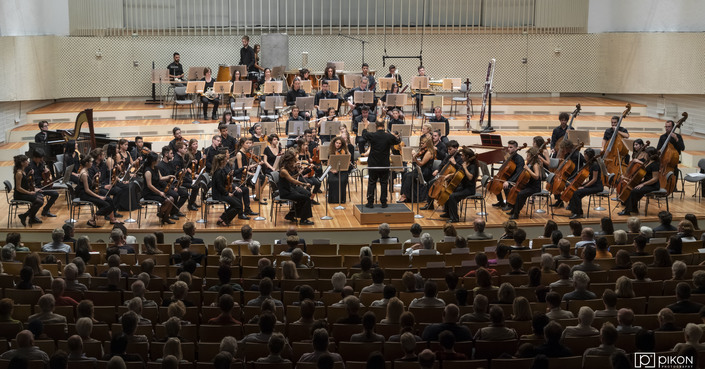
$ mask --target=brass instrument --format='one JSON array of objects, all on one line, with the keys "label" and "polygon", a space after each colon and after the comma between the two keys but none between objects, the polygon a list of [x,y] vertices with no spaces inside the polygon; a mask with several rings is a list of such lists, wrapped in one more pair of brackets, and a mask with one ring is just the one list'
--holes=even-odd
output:
[{"label": "brass instrument", "polygon": [[215,91],[214,91],[212,87],[209,87],[204,93],[204,95],[207,99],[212,100],[216,99],[217,95]]}]

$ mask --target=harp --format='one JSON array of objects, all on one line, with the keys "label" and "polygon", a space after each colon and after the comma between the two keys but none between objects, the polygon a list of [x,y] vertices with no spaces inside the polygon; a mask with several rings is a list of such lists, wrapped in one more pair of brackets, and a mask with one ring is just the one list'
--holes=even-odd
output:
[{"label": "harp", "polygon": [[[73,130],[67,130],[63,131],[64,140],[67,142],[74,139],[78,144],[79,153],[83,156],[89,154],[91,150],[97,147],[101,147],[112,142],[117,142],[117,140],[107,138],[107,136],[103,134],[96,134],[95,131],[93,121],[93,109],[88,108],[82,111],[78,114],[75,121],[75,125]],[[88,128],[88,133],[80,131],[84,124],[87,124]]]}]

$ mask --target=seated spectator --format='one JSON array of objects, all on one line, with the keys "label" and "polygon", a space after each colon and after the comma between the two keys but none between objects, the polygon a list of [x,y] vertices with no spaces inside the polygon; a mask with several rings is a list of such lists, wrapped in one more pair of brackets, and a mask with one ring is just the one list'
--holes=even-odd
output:
[{"label": "seated spectator", "polygon": [[677,231],[677,228],[671,224],[673,218],[671,213],[667,211],[663,210],[658,213],[659,225],[652,230],[655,232],[668,232]]},{"label": "seated spectator", "polygon": [[402,276],[402,284],[403,284],[405,288],[405,292],[420,292],[420,290],[417,284],[417,280],[416,276],[413,272],[409,271],[406,271]]},{"label": "seated spectator", "polygon": [[121,282],[122,274],[123,274],[120,268],[116,267],[111,267],[107,272],[106,276],[107,278],[107,284],[103,286],[99,286],[97,290],[106,291],[118,291],[122,292],[124,290],[120,286],[125,285]]},{"label": "seated spectator", "polygon": [[648,266],[651,267],[672,267],[672,260],[669,252],[666,248],[662,247],[657,247],[653,252],[654,258],[653,263]]},{"label": "seated spectator", "polygon": [[114,357],[118,357],[126,362],[135,361],[143,361],[143,358],[139,354],[127,353],[128,339],[125,334],[118,334],[113,337],[110,343],[110,353],[106,354],[103,358],[103,360],[110,360]]},{"label": "seated spectator", "polygon": [[401,316],[404,312],[404,303],[400,299],[396,297],[392,297],[387,305],[387,310],[386,317],[379,322],[382,324],[399,324]]},{"label": "seated spectator", "polygon": [[125,235],[122,230],[118,228],[114,228],[111,232],[110,237],[112,242],[119,250],[121,254],[134,254],[135,252],[134,248],[126,243]]},{"label": "seated spectator", "polygon": [[[541,252],[543,253],[547,252],[548,249],[554,249],[558,248],[558,243],[563,237],[563,235],[561,231],[557,229],[553,230],[552,230],[548,237],[549,238],[551,239],[551,243],[547,244],[544,244],[541,248]],[[546,237],[541,237],[544,238],[548,238]]]},{"label": "seated spectator", "polygon": [[563,330],[559,323],[552,321],[544,327],[544,333],[545,343],[535,348],[535,352],[546,356],[550,358],[555,357],[565,357],[572,356],[572,351],[561,343],[562,331]]},{"label": "seated spectator", "polygon": [[616,309],[617,299],[618,299],[617,295],[614,290],[609,289],[605,289],[602,295],[602,298],[605,309],[595,311],[595,317],[616,317],[619,311]]},{"label": "seated spectator", "polygon": [[571,267],[564,263],[560,263],[556,269],[556,272],[560,279],[556,281],[549,284],[549,288],[554,288],[562,286],[569,286],[573,284],[571,277]]},{"label": "seated spectator", "polygon": [[596,247],[586,247],[583,252],[583,261],[581,264],[575,265],[571,268],[571,273],[575,273],[573,272],[577,271],[589,272],[594,271],[600,271],[601,269],[599,264],[594,263],[596,255]]},{"label": "seated spectator", "polygon": [[545,313],[539,313],[534,314],[532,318],[532,334],[526,335],[522,335],[519,339],[531,340],[540,339],[544,339],[544,330],[551,320],[547,317]]},{"label": "seated spectator", "polygon": [[384,284],[385,274],[383,269],[378,267],[373,269],[371,273],[372,279],[372,284],[363,288],[360,292],[367,293],[378,293],[383,292],[385,286]]},{"label": "seated spectator", "polygon": [[678,237],[678,235],[674,235],[669,238],[669,239],[667,243],[667,247],[666,247],[669,253],[673,255],[677,255],[682,254],[683,242],[683,238]]},{"label": "seated spectator", "polygon": [[556,274],[555,268],[556,266],[553,257],[554,256],[549,253],[542,253],[541,256],[540,268],[539,271],[544,274]]},{"label": "seated spectator", "polygon": [[43,361],[46,365],[49,361],[49,357],[45,352],[40,350],[38,347],[34,346],[34,339],[32,333],[28,330],[23,330],[16,334],[16,338],[17,348],[5,352],[0,355],[0,359],[7,360],[11,360],[18,358],[33,361]]},{"label": "seated spectator", "polygon": [[687,266],[683,261],[677,260],[672,265],[672,276],[671,280],[683,280],[685,276],[685,274],[687,270]]},{"label": "seated spectator", "polygon": [[640,229],[639,234],[643,235],[648,238],[647,239],[651,240],[652,237],[653,239],[653,231],[651,227],[645,226],[641,226]]},{"label": "seated spectator", "polygon": [[512,250],[511,247],[501,244],[495,248],[495,253],[497,257],[498,258],[489,260],[489,265],[494,265],[498,264],[498,261],[507,259],[510,254]]},{"label": "seated spectator", "polygon": [[91,337],[93,326],[93,321],[88,317],[80,317],[76,322],[76,327],[75,325],[77,335],[81,338],[83,343],[94,343],[99,341]]},{"label": "seated spectator", "polygon": [[618,310],[617,317],[618,326],[616,328],[618,333],[627,334],[633,334],[639,332],[642,328],[639,326],[633,326],[634,314],[632,310],[627,308],[623,308]]},{"label": "seated spectator", "polygon": [[267,299],[272,299],[276,306],[283,306],[283,304],[280,300],[274,299],[271,295],[273,288],[273,283],[270,278],[264,277],[266,278],[261,279],[259,284],[259,288],[260,296],[247,302],[246,306],[261,306],[262,302]]},{"label": "seated spectator", "polygon": [[571,254],[570,251],[571,245],[569,239],[562,238],[556,243],[560,253],[553,257],[557,266],[562,260],[571,260],[580,259],[580,257],[576,255]]},{"label": "seated spectator", "polygon": [[517,250],[529,250],[528,246],[523,246],[523,244],[526,239],[526,233],[524,229],[518,228],[514,233],[512,238],[515,244],[510,246],[510,247],[512,251]]},{"label": "seated spectator", "polygon": [[45,244],[41,247],[41,252],[58,252],[71,253],[71,248],[68,244],[63,243],[65,234],[64,230],[61,228],[57,228],[52,231],[52,242]]},{"label": "seated spectator", "polygon": [[[79,303],[76,309],[76,318],[86,317],[91,319],[94,324],[99,323],[103,323],[94,319],[94,303],[90,300],[83,300],[79,302]],[[85,343],[85,339],[83,336],[84,341]]]},{"label": "seated spectator", "polygon": [[12,316],[14,307],[14,301],[9,298],[4,298],[0,300],[0,322],[17,323],[22,327],[22,322],[13,318]]},{"label": "seated spectator", "polygon": [[467,236],[467,240],[485,240],[493,238],[492,234],[485,233],[486,222],[481,218],[476,218],[473,222],[473,227],[474,233]]},{"label": "seated spectator", "polygon": [[183,319],[186,313],[186,307],[183,301],[180,300],[175,302],[170,303],[167,309],[167,314],[169,318],[174,317],[178,317],[182,325],[189,325],[192,323]]},{"label": "seated spectator", "polygon": [[412,333],[406,332],[400,335],[399,341],[401,344],[402,350],[405,355],[400,358],[394,361],[401,361],[414,362],[418,361],[418,356],[415,354],[417,341]]},{"label": "seated spectator", "polygon": [[300,319],[294,322],[294,324],[310,325],[314,323],[314,317],[315,313],[316,305],[312,299],[306,299],[300,302]]},{"label": "seated spectator", "polygon": [[88,361],[97,362],[97,358],[93,357],[87,357],[83,349],[83,341],[79,335],[71,335],[67,341],[67,345],[69,350],[68,357],[68,362],[77,361]]},{"label": "seated spectator", "polygon": [[558,293],[554,292],[549,292],[546,296],[546,302],[548,311],[546,314],[551,320],[568,319],[574,318],[573,312],[561,309],[561,297]]},{"label": "seated spectator", "polygon": [[87,286],[85,284],[78,282],[77,278],[78,276],[78,270],[77,266],[73,263],[68,263],[64,268],[63,273],[65,280],[65,290],[85,292],[87,290]]},{"label": "seated spectator", "polygon": [[467,356],[465,354],[456,352],[454,349],[455,342],[455,337],[452,332],[448,331],[442,331],[439,336],[440,350],[436,352],[436,357],[439,361],[450,360],[467,360]]},{"label": "seated spectator", "polygon": [[448,304],[445,308],[442,315],[442,322],[429,325],[424,330],[422,337],[424,341],[437,341],[439,336],[442,331],[449,330],[455,335],[457,341],[463,342],[472,340],[472,336],[468,328],[458,324],[459,314],[459,308],[454,304]]},{"label": "seated spectator", "polygon": [[522,270],[523,262],[521,255],[513,254],[509,256],[509,264],[512,270],[508,272],[507,275],[523,275],[527,273],[523,269]]},{"label": "seated spectator", "polygon": [[647,276],[648,269],[647,265],[642,262],[635,262],[632,266],[632,273],[635,278],[630,281],[635,282],[651,282],[651,278],[647,278],[646,275]]},{"label": "seated spectator", "polygon": [[171,285],[170,289],[172,293],[171,297],[164,299],[162,305],[168,307],[172,303],[180,301],[187,307],[192,307],[195,305],[190,301],[186,300],[187,295],[188,297],[189,286],[186,282],[182,281],[176,281]]},{"label": "seated spectator", "polygon": [[615,260],[615,266],[610,269],[613,270],[624,270],[631,269],[632,264],[630,255],[628,251],[624,250],[620,250],[616,253]]},{"label": "seated spectator", "polygon": [[320,357],[324,355],[328,355],[332,358],[334,362],[343,362],[342,357],[337,353],[333,353],[328,350],[329,340],[329,336],[326,330],[321,328],[314,331],[312,335],[312,343],[314,351],[312,352],[303,354],[300,358],[298,362],[317,362]]},{"label": "seated spectator", "polygon": [[413,313],[406,311],[401,314],[399,322],[400,326],[400,333],[395,335],[390,336],[389,341],[392,342],[400,342],[401,336],[406,333],[410,333],[415,338],[416,342],[421,342],[422,338],[416,334],[415,325],[415,319]]},{"label": "seated spectator", "polygon": [[700,339],[703,333],[702,329],[697,325],[693,323],[688,323],[684,330],[684,343],[680,343],[676,344],[672,351],[677,352],[681,350],[685,346],[690,346],[694,348],[699,352],[705,351],[705,344],[700,343]]},{"label": "seated spectator", "polygon": [[75,307],[79,304],[72,297],[64,296],[65,286],[66,285],[64,279],[60,278],[56,278],[51,282],[52,294],[54,297],[56,306],[70,306]]},{"label": "seated spectator", "polygon": [[316,293],[312,287],[306,284],[304,284],[299,286],[299,294],[298,296],[299,300],[293,302],[293,305],[299,305],[303,301],[307,299],[311,300],[317,306],[324,306],[323,302],[316,299]]},{"label": "seated spectator", "polygon": [[394,286],[390,285],[385,285],[383,291],[382,290],[383,297],[382,299],[373,301],[370,306],[375,307],[380,307],[387,306],[387,305],[391,298],[395,297],[397,294],[396,288]]},{"label": "seated spectator", "polygon": [[522,296],[520,296],[515,298],[512,304],[513,312],[514,313],[510,316],[510,320],[519,321],[528,321],[532,320],[532,313],[530,304],[528,299]]},{"label": "seated spectator", "polygon": [[333,288],[330,292],[338,293],[342,291],[346,284],[346,277],[344,273],[340,272],[337,272],[332,275],[331,279],[331,283]]},{"label": "seated spectator", "polygon": [[231,314],[232,310],[235,306],[232,296],[228,294],[224,294],[219,297],[218,303],[221,313],[217,316],[208,320],[208,324],[215,325],[241,325],[241,322],[235,319]]},{"label": "seated spectator", "polygon": [[137,317],[137,325],[144,325],[151,326],[152,322],[148,319],[142,316],[142,307],[143,309],[142,300],[138,297],[134,297],[126,301],[127,306],[128,310],[135,313]]},{"label": "seated spectator", "polygon": [[640,231],[641,226],[641,222],[640,218],[636,217],[630,217],[627,222],[628,232],[634,234],[638,234]]},{"label": "seated spectator", "polygon": [[[481,267],[486,269],[490,274],[490,276],[494,276],[498,275],[496,270],[489,268],[489,261],[485,253],[481,252],[477,252],[474,258],[476,265],[478,269]],[[464,277],[475,277],[476,271],[478,270],[472,270],[467,273]]]},{"label": "seated spectator", "polygon": [[365,256],[360,259],[360,267],[361,271],[357,273],[352,274],[351,279],[354,281],[358,279],[371,279],[372,277],[370,270],[372,266],[372,260],[370,256]]},{"label": "seated spectator", "polygon": [[694,287],[696,287],[690,292],[693,294],[701,294],[705,293],[705,271],[701,270],[696,270],[692,275]]},{"label": "seated spectator", "polygon": [[222,266],[232,267],[236,260],[234,252],[231,248],[226,248],[221,251],[219,261],[219,265]]},{"label": "seated spectator", "polygon": [[345,286],[342,290],[340,296],[341,294],[341,300],[331,306],[338,307],[345,307],[345,303],[344,301],[346,297],[350,296],[354,296],[354,289],[350,286]]},{"label": "seated spectator", "polygon": [[445,302],[437,297],[437,286],[435,282],[431,281],[426,281],[424,288],[424,297],[416,298],[410,303],[409,308],[431,308],[436,307],[441,308],[446,306]]},{"label": "seated spectator", "polygon": [[505,326],[504,317],[504,312],[502,308],[494,304],[490,309],[491,326],[480,328],[475,335],[473,339],[477,340],[500,341],[505,340],[518,339],[518,336],[516,332],[513,328],[509,328]]},{"label": "seated spectator", "polygon": [[492,281],[490,272],[481,267],[476,270],[476,282],[477,286],[473,288],[473,291],[476,296],[479,292],[485,293],[493,293],[498,291],[499,287],[491,285]]},{"label": "seated spectator", "polygon": [[410,256],[412,258],[417,255],[425,254],[426,255],[430,254],[441,255],[438,251],[434,249],[435,244],[433,239],[429,233],[422,233],[419,243],[417,243],[410,247],[405,249],[405,254]]},{"label": "seated spectator", "polygon": [[261,243],[258,241],[254,240],[247,244],[247,246],[249,250],[252,255],[260,255],[261,253]]},{"label": "seated spectator", "polygon": [[703,306],[704,305],[690,300],[691,294],[691,290],[690,285],[684,282],[679,282],[676,287],[676,292],[677,302],[668,306],[668,307],[673,313],[684,314],[689,314],[698,313]]},{"label": "seated spectator", "polygon": [[[305,254],[302,249],[297,247],[293,250],[292,251],[290,257],[291,257],[291,261],[295,264],[296,268],[308,268],[313,267],[313,264],[309,255]],[[305,256],[308,263],[304,265],[303,260]]]},{"label": "seated spectator", "polygon": [[126,369],[126,360],[119,356],[112,356],[108,361],[106,365],[106,369]]},{"label": "seated spectator", "polygon": [[261,332],[253,333],[249,334],[243,338],[241,342],[245,343],[248,342],[252,342],[267,343],[269,340],[274,330],[276,323],[276,317],[270,312],[265,312],[260,315],[258,325]]},{"label": "seated spectator", "polygon": [[608,250],[608,242],[606,238],[604,237],[598,237],[595,242],[596,246],[596,259],[609,259],[613,258],[613,256]]},{"label": "seated spectator", "polygon": [[578,249],[583,248],[588,246],[595,247],[595,235],[594,230],[590,227],[586,227],[582,229],[580,234],[581,240],[575,244],[576,254]]},{"label": "seated spectator", "polygon": [[2,260],[2,262],[11,263],[19,263],[19,262],[16,258],[16,250],[13,246],[12,244],[7,244],[2,247],[2,249],[0,252],[0,256]]},{"label": "seated spectator", "polygon": [[290,363],[291,361],[282,357],[282,353],[287,342],[284,336],[280,333],[273,333],[270,337],[268,341],[267,346],[269,351],[269,355],[265,357],[258,358],[255,362],[264,363]]},{"label": "seated spectator", "polygon": [[343,302],[346,308],[347,316],[339,319],[336,323],[339,324],[362,324],[362,319],[359,315],[360,306],[360,302],[358,298],[354,296],[348,296],[344,298]]},{"label": "seated spectator", "polygon": [[503,282],[500,286],[497,292],[498,304],[512,304],[516,296],[516,291],[512,284],[507,282]]},{"label": "seated spectator", "polygon": [[[132,293],[135,298],[140,298],[141,302],[143,308],[154,308],[158,306],[156,302],[152,300],[149,300],[144,297],[146,291],[144,282],[141,280],[137,280],[131,284],[131,289]],[[129,302],[129,300],[125,302],[126,306]]]},{"label": "seated spectator", "polygon": [[677,236],[684,242],[695,242],[696,240],[693,234],[695,229],[693,224],[689,220],[685,219],[680,221],[678,225],[678,231]]},{"label": "seated spectator", "polygon": [[470,322],[490,322],[490,317],[488,311],[488,300],[486,296],[481,294],[477,294],[474,298],[472,306],[473,311],[465,314],[461,316],[460,321],[461,323]]},{"label": "seated spectator", "polygon": [[181,325],[182,322],[180,318],[175,316],[172,316],[165,322],[163,324],[166,335],[167,336],[163,338],[156,341],[159,342],[166,342],[170,338],[177,338],[181,342],[188,342],[190,341],[180,336]]},{"label": "seated spectator", "polygon": [[578,270],[574,272],[573,277],[573,285],[575,289],[574,291],[567,293],[563,296],[563,300],[583,300],[596,299],[596,294],[588,290],[587,291],[590,281],[589,276],[584,272]]},{"label": "seated spectator", "polygon": [[236,360],[230,353],[225,351],[220,351],[213,359],[213,365],[214,369],[230,369],[232,365]]},{"label": "seated spectator", "polygon": [[601,345],[595,348],[586,349],[583,355],[583,365],[585,368],[585,361],[587,356],[609,356],[616,352],[625,353],[623,349],[615,347],[618,337],[618,333],[615,327],[609,322],[604,322],[600,330],[600,335]]},{"label": "seated spectator", "polygon": [[656,331],[679,331],[683,328],[678,327],[675,323],[675,316],[672,310],[668,308],[663,308],[658,312],[657,317],[659,323],[659,327]]},{"label": "seated spectator", "polygon": [[34,285],[33,280],[34,276],[34,272],[32,268],[28,266],[24,266],[20,271],[20,280],[15,287],[16,289],[23,290],[31,290],[33,289],[38,290],[42,290],[41,287]]},{"label": "seated spectator", "polygon": [[21,234],[17,232],[8,232],[6,236],[6,245],[10,245],[15,251],[20,252],[26,252],[30,251],[29,248],[25,247],[23,243],[21,241]]},{"label": "seated spectator", "polygon": [[444,292],[454,292],[456,289],[459,282],[459,277],[452,271],[448,273],[447,272],[444,278],[448,289]]},{"label": "seated spectator", "polygon": [[390,227],[388,223],[381,223],[378,227],[378,231],[380,235],[380,239],[376,239],[371,242],[373,244],[383,244],[398,243],[399,241],[397,237],[389,237],[391,231]]},{"label": "seated spectator", "polygon": [[376,315],[372,312],[368,312],[363,315],[362,322],[363,330],[361,333],[353,334],[350,339],[351,342],[384,342],[386,338],[382,335],[374,333],[374,329],[376,322]]},{"label": "seated spectator", "polygon": [[233,291],[243,291],[243,288],[237,283],[232,283],[232,273],[231,268],[225,265],[221,265],[218,269],[217,273],[219,281],[218,285],[211,286],[207,291],[219,291],[222,286],[227,285],[231,287]]},{"label": "seated spectator", "polygon": [[164,253],[158,248],[157,247],[157,242],[156,238],[153,234],[149,234],[144,236],[143,240],[144,248],[142,251],[143,253],[149,255],[160,254]]},{"label": "seated spectator", "polygon": [[565,338],[570,338],[590,336],[594,336],[599,334],[599,331],[595,328],[591,326],[594,319],[594,311],[590,307],[586,306],[581,306],[578,313],[578,325],[566,327],[563,332],[561,338],[561,342],[563,342]]},{"label": "seated spectator", "polygon": [[250,225],[245,224],[241,228],[241,239],[232,242],[231,245],[249,245],[253,240],[253,231]]},{"label": "seated spectator", "polygon": [[622,230],[615,230],[613,235],[614,237],[614,245],[626,245],[628,240],[628,235],[626,231]]},{"label": "seated spectator", "polygon": [[424,349],[418,356],[419,360],[419,367],[422,369],[430,369],[434,368],[435,360],[435,355],[432,351],[428,349]]},{"label": "seated spectator", "polygon": [[39,313],[29,316],[28,321],[37,320],[41,321],[44,324],[66,324],[67,320],[64,316],[54,313],[55,301],[55,297],[51,294],[43,294],[39,299],[37,304],[41,310]]},{"label": "seated spectator", "polygon": [[120,321],[122,328],[122,333],[127,339],[129,343],[133,343],[148,342],[147,336],[143,335],[136,335],[135,332],[139,322],[139,318],[137,314],[133,311],[128,311],[121,316]]},{"label": "seated spectator", "polygon": [[635,247],[635,252],[631,252],[631,256],[646,256],[650,255],[649,253],[645,251],[645,248],[648,243],[648,238],[643,235],[637,235],[634,239],[633,243]]}]

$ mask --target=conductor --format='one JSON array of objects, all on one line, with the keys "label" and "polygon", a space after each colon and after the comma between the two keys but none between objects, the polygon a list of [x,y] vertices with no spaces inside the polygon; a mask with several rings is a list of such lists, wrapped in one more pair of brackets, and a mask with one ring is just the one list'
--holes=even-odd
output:
[{"label": "conductor", "polygon": [[[390,151],[393,146],[400,143],[400,139],[392,134],[385,131],[384,122],[376,122],[376,132],[368,132],[369,121],[364,122],[362,138],[368,142],[370,147],[370,152],[368,162],[369,167],[390,167]],[[380,199],[381,207],[385,209],[388,205],[387,199],[388,190],[389,169],[370,169],[369,174],[367,194],[367,202],[364,207],[370,208],[374,207],[376,184],[379,180],[381,189]]]}]

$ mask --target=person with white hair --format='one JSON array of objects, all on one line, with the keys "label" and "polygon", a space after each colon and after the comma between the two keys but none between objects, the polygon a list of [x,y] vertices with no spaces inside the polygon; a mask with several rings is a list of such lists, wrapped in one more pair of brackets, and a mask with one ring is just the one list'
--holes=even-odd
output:
[{"label": "person with white hair", "polygon": [[653,236],[653,230],[651,227],[645,226],[641,226],[640,229],[639,234],[643,235],[649,239],[651,239]]},{"label": "person with white hair", "polygon": [[[134,298],[140,298],[142,306],[144,308],[159,307],[155,301],[146,299],[145,296],[146,289],[143,281],[138,279],[131,284],[131,290]],[[125,301],[125,305],[129,307],[130,300]]]},{"label": "person with white hair", "polygon": [[128,310],[134,312],[137,317],[137,325],[152,325],[151,320],[147,319],[142,316],[142,312],[143,306],[142,301],[140,297],[134,297],[126,301],[126,303]]},{"label": "person with white hair", "polygon": [[64,316],[57,314],[53,313],[55,306],[55,297],[51,294],[45,294],[40,297],[38,301],[38,305],[41,310],[39,313],[29,316],[28,321],[31,321],[36,319],[41,321],[44,324],[66,324],[68,320]]},{"label": "person with white hair", "polygon": [[391,231],[390,227],[388,223],[381,223],[378,227],[378,231],[380,235],[380,239],[376,239],[371,242],[373,244],[383,244],[398,243],[399,241],[397,237],[390,237],[389,235]]},{"label": "person with white hair", "polygon": [[252,241],[248,243],[248,248],[251,254],[254,255],[260,255],[260,249],[261,245],[259,241],[253,240]]},{"label": "person with white hair", "polygon": [[563,342],[565,338],[577,337],[594,336],[598,335],[599,331],[595,328],[591,326],[594,319],[594,311],[590,307],[586,306],[582,306],[579,310],[578,315],[578,325],[574,326],[569,326],[565,328],[562,334],[561,338],[561,342]]},{"label": "person with white hair", "polygon": [[420,242],[410,247],[405,250],[405,254],[411,257],[422,254],[426,255],[430,254],[441,255],[438,251],[434,249],[435,244],[433,239],[429,233],[423,233],[420,238]]},{"label": "person with white hair", "polygon": [[574,291],[567,293],[563,296],[563,300],[584,300],[595,299],[597,298],[596,294],[592,292],[587,289],[589,285],[590,281],[589,277],[585,272],[577,270],[573,274],[573,285],[575,289]]},{"label": "person with white hair", "polygon": [[63,242],[65,234],[64,230],[61,228],[57,228],[52,231],[52,242],[45,244],[41,247],[41,252],[58,252],[71,253],[71,247]]},{"label": "person with white hair", "polygon": [[64,290],[73,291],[77,291],[84,292],[88,289],[86,285],[77,281],[78,273],[78,269],[75,263],[68,263],[64,268],[63,273],[65,280],[66,285]]},{"label": "person with white hair", "polygon": [[341,292],[345,286],[346,284],[346,275],[342,272],[337,272],[332,275],[331,279],[331,283],[333,288],[331,292]]},{"label": "person with white hair", "polygon": [[688,323],[684,330],[684,341],[686,342],[676,344],[673,349],[674,352],[679,352],[683,347],[690,346],[694,348],[699,352],[705,351],[705,344],[699,342],[703,334],[703,330],[696,324],[692,323]]},{"label": "person with white hair", "polygon": [[683,280],[685,274],[687,270],[687,266],[683,261],[677,260],[672,265],[672,280]]}]

